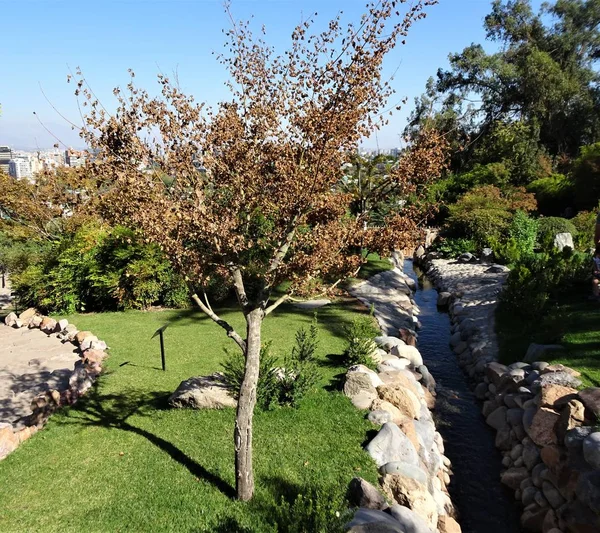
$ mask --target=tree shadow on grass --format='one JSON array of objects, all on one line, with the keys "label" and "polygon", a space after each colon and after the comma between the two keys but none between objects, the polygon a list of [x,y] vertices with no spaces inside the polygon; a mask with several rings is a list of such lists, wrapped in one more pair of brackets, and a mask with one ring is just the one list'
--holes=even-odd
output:
[{"label": "tree shadow on grass", "polygon": [[144,392],[133,390],[125,390],[118,394],[101,394],[95,385],[76,405],[70,409],[68,417],[63,417],[56,422],[60,424],[74,424],[84,426],[96,426],[130,432],[145,438],[187,469],[193,476],[205,480],[213,485],[224,494],[231,498],[235,498],[235,491],[233,487],[219,476],[209,471],[171,442],[149,431],[131,424],[128,420],[133,415],[150,417],[158,410],[168,409],[168,392]]}]

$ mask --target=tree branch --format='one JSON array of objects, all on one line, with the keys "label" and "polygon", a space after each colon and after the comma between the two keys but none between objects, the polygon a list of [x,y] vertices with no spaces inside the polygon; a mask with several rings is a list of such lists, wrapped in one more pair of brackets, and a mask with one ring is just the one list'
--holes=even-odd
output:
[{"label": "tree branch", "polygon": [[231,270],[234,286],[234,287],[239,304],[242,309],[245,313],[249,303],[244,284],[241,272],[238,266]]},{"label": "tree branch", "polygon": [[231,338],[239,347],[245,354],[246,348],[246,343],[241,337],[234,329],[229,323],[222,319],[208,307],[206,305],[196,293],[192,293],[192,298],[202,311],[227,332],[227,336]]},{"label": "tree branch", "polygon": [[285,294],[275,301],[273,304],[266,308],[264,312],[265,316],[269,314],[286,301],[292,297],[288,294]]}]

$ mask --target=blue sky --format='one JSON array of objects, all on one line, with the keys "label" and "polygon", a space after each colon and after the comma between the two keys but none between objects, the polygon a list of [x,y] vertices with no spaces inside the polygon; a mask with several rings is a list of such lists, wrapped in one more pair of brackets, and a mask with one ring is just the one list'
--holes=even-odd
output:
[{"label": "blue sky", "polygon": [[[127,68],[132,68],[136,73],[137,84],[153,90],[156,86],[155,77],[159,70],[168,75],[177,71],[182,90],[194,95],[197,100],[213,103],[226,98],[225,72],[212,53],[222,51],[224,39],[222,29],[230,25],[220,0],[104,0],[100,1],[16,0],[0,0],[3,24],[2,51],[3,74],[0,83],[0,143],[24,149],[47,148],[56,142],[35,119],[34,110],[48,129],[65,144],[77,147],[82,145],[75,131],[51,108],[39,86],[59,112],[79,123],[72,86],[65,82],[70,68],[81,67],[91,87],[107,108],[113,106],[112,88],[128,82]],[[490,9],[490,0],[440,0],[439,5],[429,8],[427,18],[413,25],[405,46],[401,46],[386,58],[386,71],[399,69],[394,82],[398,97],[408,96],[409,102],[374,139],[365,140],[364,146],[387,148],[398,145],[398,134],[402,132],[416,96],[423,92],[427,78],[435,74],[438,68],[447,66],[448,53],[459,51],[473,42],[484,42],[483,19]],[[233,0],[231,9],[236,18],[246,19],[253,15],[257,30],[264,23],[269,41],[283,52],[288,42],[291,31],[302,16],[317,11],[319,22],[327,21],[342,9],[344,20],[357,20],[364,10],[365,0]],[[542,2],[534,0],[536,7]]]}]

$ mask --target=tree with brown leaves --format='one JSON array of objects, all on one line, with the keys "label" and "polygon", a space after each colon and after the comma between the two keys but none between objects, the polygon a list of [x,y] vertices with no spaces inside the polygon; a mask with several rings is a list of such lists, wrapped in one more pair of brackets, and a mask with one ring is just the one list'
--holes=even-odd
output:
[{"label": "tree with brown leaves", "polygon": [[[251,499],[254,489],[252,462],[252,425],[258,375],[262,320],[288,298],[288,294],[271,302],[271,290],[283,280],[291,281],[292,292],[317,279],[337,279],[356,271],[362,262],[361,246],[384,253],[396,246],[409,245],[417,230],[414,210],[396,213],[375,229],[349,213],[351,196],[338,188],[349,153],[385,121],[381,118],[393,90],[389,81],[382,80],[382,62],[387,53],[406,36],[412,23],[426,16],[424,9],[438,0],[418,0],[401,12],[402,0],[383,0],[369,5],[359,24],[343,26],[338,15],[323,32],[309,35],[312,18],[294,28],[289,49],[280,56],[260,37],[255,39],[247,23],[232,22],[232,29],[226,33],[228,52],[219,59],[229,69],[231,99],[211,109],[183,93],[167,77],[159,76],[162,95],[154,98],[134,84],[133,78],[125,90],[114,89],[119,103],[116,112],[110,115],[90,92],[82,76],[77,82],[76,95],[82,95],[88,111],[82,137],[99,154],[87,167],[103,191],[104,214],[139,231],[148,241],[157,243],[190,284],[196,304],[227,333],[245,355],[245,374],[240,391],[234,432],[237,497],[243,500]],[[429,155],[416,150],[400,164],[394,174],[395,189],[409,194],[437,175],[444,161],[437,143]],[[246,320],[246,335],[241,335],[215,312],[202,288],[217,277],[232,285]]]}]

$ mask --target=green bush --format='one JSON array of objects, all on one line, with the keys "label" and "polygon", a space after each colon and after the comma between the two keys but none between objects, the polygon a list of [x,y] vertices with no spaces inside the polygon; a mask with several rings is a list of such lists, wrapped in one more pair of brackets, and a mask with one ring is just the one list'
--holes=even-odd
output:
[{"label": "green bush", "polygon": [[502,241],[498,240],[490,243],[497,261],[504,264],[513,264],[519,261],[523,257],[533,254],[537,238],[538,221],[530,217],[523,211],[517,210],[509,226],[507,233],[507,239]]},{"label": "green bush", "polygon": [[318,346],[318,333],[316,317],[308,330],[302,327],[295,334],[295,344],[290,354],[284,358],[284,366],[279,375],[279,395],[278,400],[279,404],[296,407],[300,401],[318,382],[322,377],[316,362],[315,353]]},{"label": "green bush", "polygon": [[532,182],[526,187],[528,191],[534,193],[538,204],[539,213],[547,216],[551,215],[554,216],[562,214],[566,208],[573,205],[573,183],[568,177],[562,174],[552,174],[551,176],[539,179]]},{"label": "green bush", "polygon": [[35,306],[48,312],[100,311],[122,309],[141,309],[157,304],[181,307],[188,303],[187,287],[181,277],[176,275],[158,247],[141,242],[131,230],[120,226],[110,228],[96,224],[88,224],[78,229],[74,234],[65,235],[38,258],[36,264],[30,264],[20,272],[16,271],[12,277],[21,305]]},{"label": "green bush", "polygon": [[473,240],[462,238],[456,238],[449,237],[445,238],[440,238],[436,239],[430,248],[430,250],[440,253],[443,257],[453,259],[464,253],[471,253],[475,254],[479,251],[477,245]]},{"label": "green bush", "polygon": [[[263,410],[268,410],[273,408],[278,404],[279,390],[279,382],[275,366],[277,362],[277,357],[270,355],[270,349],[271,343],[267,343],[261,347],[260,358],[259,375],[256,392],[257,406]],[[234,397],[238,399],[245,372],[245,356],[239,351],[228,352],[228,356],[222,364],[224,380],[230,388]]]},{"label": "green bush", "polygon": [[574,185],[576,206],[578,210],[590,210],[595,208],[600,197],[600,142],[581,148],[580,155],[574,162],[572,177]]},{"label": "green bush", "polygon": [[356,317],[350,325],[346,327],[344,331],[347,345],[344,355],[344,362],[347,366],[351,366],[361,364],[373,369],[376,368],[376,362],[371,358],[373,352],[376,347],[372,339],[381,333],[375,325],[373,315]]},{"label": "green bush", "polygon": [[577,230],[573,223],[565,218],[557,217],[543,217],[538,220],[538,230],[537,239],[539,244],[546,249],[550,249],[553,245],[555,236],[559,233],[570,233],[574,238],[577,234]]},{"label": "green bush", "polygon": [[582,211],[569,221],[575,226],[577,232],[574,238],[576,249],[585,252],[587,252],[595,248],[595,229],[597,212],[586,211]]},{"label": "green bush", "polygon": [[589,255],[565,249],[561,252],[539,253],[523,257],[519,263],[511,270],[506,283],[500,296],[499,314],[513,319],[517,318],[527,322],[538,320],[541,314],[545,312],[548,301],[553,297],[572,288],[574,284],[587,282],[590,275],[590,260]]}]

